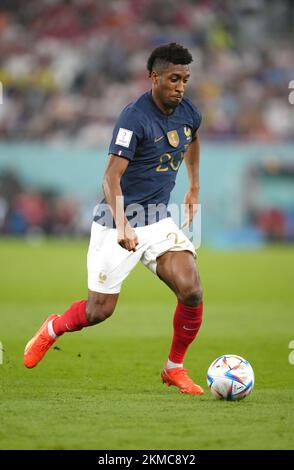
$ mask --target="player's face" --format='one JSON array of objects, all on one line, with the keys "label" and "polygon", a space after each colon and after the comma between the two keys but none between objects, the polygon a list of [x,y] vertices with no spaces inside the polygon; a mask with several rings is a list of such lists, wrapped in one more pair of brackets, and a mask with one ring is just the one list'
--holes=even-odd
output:
[{"label": "player's face", "polygon": [[189,68],[188,65],[178,65],[170,63],[167,68],[160,72],[152,72],[153,91],[156,97],[161,103],[164,108],[169,109],[175,109],[180,103],[183,97],[186,85],[190,76]]}]

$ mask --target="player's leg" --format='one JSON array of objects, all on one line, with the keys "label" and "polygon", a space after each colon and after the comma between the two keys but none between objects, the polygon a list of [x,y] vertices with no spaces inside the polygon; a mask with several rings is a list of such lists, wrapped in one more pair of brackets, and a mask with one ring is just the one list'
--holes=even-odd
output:
[{"label": "player's leg", "polygon": [[179,302],[185,305],[193,307],[200,305],[202,302],[202,291],[200,278],[195,260],[193,254],[189,251],[169,251],[159,256],[156,261],[156,272],[160,279],[168,285],[175,294]]},{"label": "player's leg", "polygon": [[183,393],[203,394],[203,390],[188,377],[186,369],[183,368],[183,363],[186,352],[189,346],[195,339],[202,323],[202,312],[203,308],[202,299],[202,292],[199,275],[192,252],[187,251],[169,251],[157,258],[156,271],[161,280],[167,284],[175,294],[177,298],[177,304],[174,315],[173,324],[174,329],[173,338],[166,366],[162,374],[163,381],[170,385],[177,385]]},{"label": "player's leg", "polygon": [[88,300],[82,300],[75,302],[61,315],[50,315],[38,331],[26,346],[24,356],[24,365],[29,368],[35,367],[42,358],[58,338],[64,333],[78,331],[85,327],[91,326],[101,322],[110,317],[115,309],[122,283],[140,259],[144,250],[144,244],[139,245],[135,252],[130,252],[122,248],[117,242],[117,231],[111,228],[105,227],[93,222],[91,232],[91,236],[87,258],[88,278]]},{"label": "player's leg", "polygon": [[115,308],[119,294],[109,294],[94,292],[89,290],[88,296],[88,300],[82,300],[74,302],[62,315],[58,315],[54,314],[49,316],[35,335],[26,345],[24,355],[24,365],[29,368],[35,367],[58,338],[64,333],[74,332],[101,322],[111,316]]},{"label": "player's leg", "polygon": [[88,300],[75,301],[64,314],[56,317],[52,322],[52,328],[53,332],[57,337],[64,333],[69,332],[78,331],[85,327],[91,326],[101,322],[110,317],[114,311],[119,295],[120,294],[108,294],[96,292],[88,290]]},{"label": "player's leg", "polygon": [[42,358],[58,338],[64,333],[77,331],[105,320],[113,313],[117,302],[122,282],[141,257],[140,248],[134,253],[121,248],[117,242],[117,235],[116,230],[101,226],[93,222],[87,260],[88,274],[88,300],[82,300],[74,302],[62,315],[50,315],[38,331],[26,346],[24,354],[24,362],[25,366],[30,368],[35,367]]}]

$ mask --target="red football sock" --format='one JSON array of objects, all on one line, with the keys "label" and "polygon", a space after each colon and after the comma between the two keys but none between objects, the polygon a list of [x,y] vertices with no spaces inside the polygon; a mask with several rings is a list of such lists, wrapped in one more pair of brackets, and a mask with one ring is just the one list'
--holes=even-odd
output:
[{"label": "red football sock", "polygon": [[75,301],[66,312],[58,317],[54,320],[52,326],[55,333],[58,337],[59,336],[66,332],[80,331],[83,327],[91,326],[86,317],[86,306],[87,300]]},{"label": "red football sock", "polygon": [[173,323],[174,333],[171,348],[169,355],[169,360],[179,364],[183,363],[184,357],[188,347],[196,337],[202,322],[203,302],[196,307],[188,306],[178,303],[175,311]]}]

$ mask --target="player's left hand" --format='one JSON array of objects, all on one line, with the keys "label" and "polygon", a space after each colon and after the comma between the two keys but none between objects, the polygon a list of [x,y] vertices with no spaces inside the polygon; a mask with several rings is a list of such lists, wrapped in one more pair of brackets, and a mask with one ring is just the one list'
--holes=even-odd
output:
[{"label": "player's left hand", "polygon": [[185,194],[184,199],[185,210],[184,215],[184,221],[181,227],[181,228],[188,227],[191,225],[193,218],[197,211],[198,207],[198,205],[199,189],[191,189]]}]

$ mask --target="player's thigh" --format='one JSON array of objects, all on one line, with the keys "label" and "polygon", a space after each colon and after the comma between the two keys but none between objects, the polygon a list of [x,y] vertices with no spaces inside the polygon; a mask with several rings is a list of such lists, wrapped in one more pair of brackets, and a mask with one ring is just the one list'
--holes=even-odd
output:
[{"label": "player's thigh", "polygon": [[168,217],[150,226],[145,228],[146,232],[150,229],[150,241],[146,250],[145,250],[141,259],[142,263],[153,273],[157,273],[157,260],[164,254],[170,252],[190,252],[195,258],[196,256],[195,248],[191,242],[170,217]]},{"label": "player's thigh", "polygon": [[117,231],[100,225],[94,222],[92,225],[90,241],[87,258],[88,282],[88,290],[99,294],[119,294],[122,283],[131,271],[139,261],[142,254],[142,247],[139,247],[135,252],[131,252],[121,247],[117,241]]},{"label": "player's thigh", "polygon": [[199,273],[193,254],[188,251],[168,251],[157,258],[156,272],[160,279],[170,287],[179,299],[184,301],[184,303],[198,303],[201,301],[202,293]]}]

